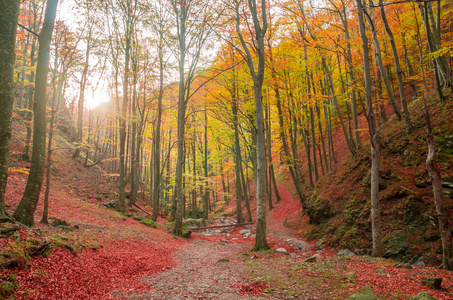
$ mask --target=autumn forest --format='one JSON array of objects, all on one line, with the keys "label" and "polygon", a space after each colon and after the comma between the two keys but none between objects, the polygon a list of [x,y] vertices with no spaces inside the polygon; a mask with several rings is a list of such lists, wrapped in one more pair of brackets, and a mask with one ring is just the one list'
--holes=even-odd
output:
[{"label": "autumn forest", "polygon": [[451,123],[453,104],[453,3],[449,0],[161,0],[1,0],[0,29],[0,299],[180,299],[293,299],[357,299],[451,299],[453,292],[453,251],[451,223],[453,219],[453,128]]}]

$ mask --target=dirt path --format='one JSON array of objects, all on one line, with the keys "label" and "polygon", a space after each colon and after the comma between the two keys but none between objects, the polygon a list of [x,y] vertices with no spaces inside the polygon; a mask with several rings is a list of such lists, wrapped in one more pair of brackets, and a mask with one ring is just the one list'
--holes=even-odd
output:
[{"label": "dirt path", "polygon": [[[153,287],[150,291],[143,295],[133,294],[128,296],[127,300],[150,299],[257,299],[270,299],[265,295],[260,296],[249,294],[241,294],[240,290],[245,291],[253,289],[253,285],[249,287],[250,282],[246,275],[249,270],[244,262],[251,256],[247,253],[251,248],[249,244],[216,242],[194,239],[175,254],[174,259],[177,265],[176,267],[152,277],[141,279]],[[284,227],[282,223],[284,217],[297,212],[298,203],[283,184],[278,184],[282,200],[269,215],[267,231],[269,238],[275,241],[279,241],[283,244],[289,244],[287,240],[292,239],[294,246],[298,245],[309,246],[304,242],[296,239],[294,232],[290,229]],[[227,263],[221,260],[228,260]]]},{"label": "dirt path", "polygon": [[150,299],[245,299],[266,299],[266,297],[249,295],[241,295],[236,287],[243,285],[248,282],[243,273],[243,266],[244,254],[251,249],[248,245],[240,244],[234,244],[214,243],[209,241],[195,240],[194,242],[184,245],[181,250],[177,252],[174,258],[177,264],[176,268],[163,272],[156,276],[144,279],[144,282],[151,284],[154,288],[144,295],[130,295],[127,300]]}]

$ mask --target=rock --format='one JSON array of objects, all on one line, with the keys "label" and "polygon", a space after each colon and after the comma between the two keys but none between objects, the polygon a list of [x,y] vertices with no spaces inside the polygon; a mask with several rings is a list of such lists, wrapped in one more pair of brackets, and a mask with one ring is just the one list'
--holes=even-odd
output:
[{"label": "rock", "polygon": [[422,260],[418,260],[417,263],[416,261],[414,265],[422,267],[426,265],[425,264]]},{"label": "rock", "polygon": [[155,222],[151,219],[144,219],[140,220],[140,223],[152,228],[156,228],[156,226]]},{"label": "rock", "polygon": [[382,269],[377,269],[376,271],[377,273],[382,275],[385,274],[386,274],[384,270]]},{"label": "rock", "polygon": [[224,262],[230,262],[229,259],[225,258],[222,258],[217,261],[221,263]]},{"label": "rock", "polygon": [[412,268],[411,264],[407,263],[405,263],[404,266],[404,268],[408,269],[412,269]]},{"label": "rock", "polygon": [[435,298],[428,293],[426,292],[421,292],[419,293],[415,296],[412,298],[415,300],[436,300]]},{"label": "rock", "polygon": [[305,247],[302,243],[298,243],[297,246],[299,249],[300,250],[306,249],[305,248]]},{"label": "rock", "polygon": [[440,277],[432,277],[428,278],[425,278],[420,281],[422,285],[428,286],[429,288],[434,289],[440,289],[441,287],[442,282],[442,278]]},{"label": "rock", "polygon": [[362,294],[355,294],[345,299],[346,300],[379,300],[376,297],[372,296],[370,296]]},{"label": "rock", "polygon": [[340,250],[337,254],[337,256],[354,256],[355,254],[355,253],[346,248],[347,249],[344,249]]},{"label": "rock", "polygon": [[310,219],[310,223],[315,224],[319,224],[323,221],[331,217],[333,213],[331,205],[329,200],[326,199],[319,196],[318,196],[315,200],[308,204],[306,208],[304,207]]},{"label": "rock", "polygon": [[279,248],[275,250],[278,252],[281,253],[287,253],[287,250],[284,248]]},{"label": "rock", "polygon": [[320,250],[324,249],[325,245],[326,245],[326,241],[327,237],[325,236],[320,237],[316,242],[315,247],[316,250]]},{"label": "rock", "polygon": [[206,224],[205,219],[202,218],[198,219],[188,218],[185,220],[185,224],[189,227],[206,227]]},{"label": "rock", "polygon": [[356,276],[358,275],[352,272],[349,273],[346,273],[345,276],[346,278],[353,279],[357,279],[358,276]]},{"label": "rock", "polygon": [[402,268],[402,264],[397,264],[393,266],[395,267],[393,268]]},{"label": "rock", "polygon": [[239,231],[239,234],[245,235],[246,234],[250,234],[251,233],[250,230],[246,229]]},{"label": "rock", "polygon": [[368,286],[362,286],[364,287],[360,288],[358,292],[361,294],[364,294],[370,296],[376,297],[376,295],[370,285],[366,285]]},{"label": "rock", "polygon": [[313,257],[310,257],[304,260],[305,263],[315,263],[317,260],[316,256],[311,256]]},{"label": "rock", "polygon": [[383,243],[385,248],[385,256],[389,257],[393,257],[397,256],[402,255],[405,253],[409,246],[406,234],[402,231],[397,231],[383,239]]},{"label": "rock", "polygon": [[286,242],[289,243],[293,243],[291,242],[295,239],[289,238],[291,239],[287,239]]},{"label": "rock", "polygon": [[415,179],[415,183],[416,187],[421,188],[425,188],[429,186],[430,186],[431,183],[430,180],[422,179]]},{"label": "rock", "polygon": [[52,226],[56,227],[59,226],[65,226],[67,227],[71,226],[65,221],[57,218],[55,218],[52,224]]}]

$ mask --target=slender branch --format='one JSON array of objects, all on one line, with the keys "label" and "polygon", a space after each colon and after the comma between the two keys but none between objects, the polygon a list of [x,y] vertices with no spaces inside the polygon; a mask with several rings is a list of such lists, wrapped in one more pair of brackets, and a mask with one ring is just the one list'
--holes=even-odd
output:
[{"label": "slender branch", "polygon": [[18,26],[24,29],[37,37],[39,37],[39,34],[38,34],[30,29],[20,24],[18,24]]}]

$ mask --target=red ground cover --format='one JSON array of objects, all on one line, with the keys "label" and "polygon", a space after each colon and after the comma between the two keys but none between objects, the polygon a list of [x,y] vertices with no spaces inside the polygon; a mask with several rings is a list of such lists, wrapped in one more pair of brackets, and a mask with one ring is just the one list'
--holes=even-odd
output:
[{"label": "red ground cover", "polygon": [[164,252],[161,246],[157,246],[150,242],[137,239],[128,239],[115,241],[96,250],[84,250],[76,257],[69,252],[60,248],[55,249],[48,257],[39,257],[28,262],[25,268],[20,267],[9,270],[3,270],[0,275],[5,277],[12,273],[16,275],[21,289],[16,293],[16,299],[113,299],[111,293],[116,290],[122,292],[143,291],[152,287],[138,280],[142,277],[149,276],[173,266],[172,253],[180,243],[176,239],[174,245],[168,245]]}]

